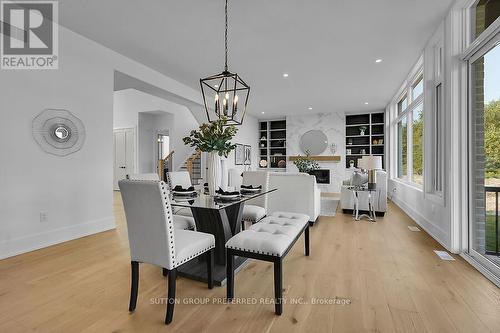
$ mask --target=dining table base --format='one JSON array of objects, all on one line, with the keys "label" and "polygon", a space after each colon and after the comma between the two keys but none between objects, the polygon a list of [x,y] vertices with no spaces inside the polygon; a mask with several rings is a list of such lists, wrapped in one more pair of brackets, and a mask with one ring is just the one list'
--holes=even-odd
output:
[{"label": "dining table base", "polygon": [[[198,281],[203,282],[207,282],[207,267],[204,255],[197,258],[186,263],[182,265],[177,268],[177,274],[184,277]],[[226,266],[220,264],[214,263],[213,278],[215,286],[224,286],[226,283]],[[239,272],[242,269],[247,265],[250,260],[248,258],[240,257],[235,257],[235,273]]]}]

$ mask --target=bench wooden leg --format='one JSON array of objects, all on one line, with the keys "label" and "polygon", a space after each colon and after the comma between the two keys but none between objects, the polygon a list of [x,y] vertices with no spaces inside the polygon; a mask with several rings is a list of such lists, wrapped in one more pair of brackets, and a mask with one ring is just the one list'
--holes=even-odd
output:
[{"label": "bench wooden leg", "polygon": [[131,312],[135,310],[136,306],[137,298],[138,294],[139,274],[139,263],[135,261],[131,261],[131,291],[130,298],[129,311]]},{"label": "bench wooden leg", "polygon": [[274,277],[275,299],[275,312],[277,315],[281,315],[283,310],[283,287],[282,274],[283,276],[282,267],[282,258],[277,258],[274,262]]},{"label": "bench wooden leg", "polygon": [[234,298],[234,256],[229,252],[231,251],[227,250],[226,271],[226,279],[227,299],[230,300]]},{"label": "bench wooden leg", "polygon": [[309,256],[310,250],[310,241],[309,236],[310,238],[309,231],[309,225],[307,225],[304,232],[305,238],[305,255],[308,256]]},{"label": "bench wooden leg", "polygon": [[212,249],[206,252],[207,259],[206,257],[207,265],[207,273],[208,287],[209,289],[213,289],[214,284],[213,280],[214,262],[214,249]]},{"label": "bench wooden leg", "polygon": [[165,320],[165,324],[169,324],[172,322],[174,310],[175,301],[176,301],[175,297],[176,289],[176,283],[177,269],[173,269],[168,272],[168,291],[167,306],[167,310]]}]

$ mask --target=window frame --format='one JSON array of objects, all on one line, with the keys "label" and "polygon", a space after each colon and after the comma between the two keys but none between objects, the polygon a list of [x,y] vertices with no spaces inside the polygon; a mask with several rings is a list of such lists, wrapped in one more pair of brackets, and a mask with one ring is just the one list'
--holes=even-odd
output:
[{"label": "window frame", "polygon": [[[395,173],[393,173],[394,179],[409,185],[423,191],[425,180],[425,172],[423,172],[423,181],[421,185],[413,181],[413,112],[418,106],[422,105],[424,118],[423,136],[425,132],[425,106],[424,102],[425,90],[425,81],[423,61],[423,54],[419,59],[413,70],[401,88],[395,103],[396,114],[393,124],[394,133],[398,133],[398,128],[399,124],[403,118],[406,118],[407,130],[407,163],[406,178],[401,178],[399,175],[399,134],[396,134],[395,147],[393,156],[396,156],[395,162]],[[423,92],[413,100],[413,88],[421,79],[423,83]],[[406,98],[408,104],[406,109],[399,112],[398,107],[399,103]],[[423,160],[423,167],[425,171],[425,151],[422,152]]]}]

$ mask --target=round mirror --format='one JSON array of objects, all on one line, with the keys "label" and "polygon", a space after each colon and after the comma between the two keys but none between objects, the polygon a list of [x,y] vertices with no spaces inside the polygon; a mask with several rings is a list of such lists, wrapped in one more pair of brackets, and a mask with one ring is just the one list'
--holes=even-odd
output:
[{"label": "round mirror", "polygon": [[306,154],[314,155],[318,155],[324,152],[328,145],[328,139],[324,132],[317,130],[312,130],[303,134],[300,140],[300,146],[302,151]]},{"label": "round mirror", "polygon": [[70,134],[70,132],[68,128],[62,125],[60,125],[55,128],[54,133],[55,137],[61,141],[64,141],[68,139]]}]

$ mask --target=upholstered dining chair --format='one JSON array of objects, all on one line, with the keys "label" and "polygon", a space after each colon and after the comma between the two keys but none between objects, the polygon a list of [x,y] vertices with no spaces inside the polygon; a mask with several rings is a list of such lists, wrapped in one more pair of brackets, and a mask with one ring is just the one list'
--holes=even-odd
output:
[{"label": "upholstered dining chair", "polygon": [[[192,186],[190,175],[188,171],[175,171],[173,172],[167,172],[167,180],[170,190],[171,190],[177,186],[180,186],[186,189]],[[176,215],[192,217],[192,213],[190,209],[185,207],[176,208],[174,212]]]},{"label": "upholstered dining chair", "polygon": [[184,230],[174,228],[172,213],[166,184],[162,181],[138,180],[121,180],[119,183],[126,216],[131,259],[131,291],[129,311],[135,311],[138,293],[139,273],[139,263],[147,263],[162,267],[168,273],[168,298],[165,324],[171,323],[173,316],[175,300],[177,267],[205,253],[207,264],[208,288],[213,289],[213,250],[215,246],[215,240],[213,235],[194,231]]},{"label": "upholstered dining chair", "polygon": [[[244,230],[245,222],[250,222],[253,224],[259,221],[267,215],[267,194],[250,200],[246,202],[243,209],[242,218],[242,228]],[[269,172],[265,171],[244,171],[243,176],[242,185],[246,185],[261,186],[263,191],[267,191],[269,182]]]},{"label": "upholstered dining chair", "polygon": [[155,180],[159,181],[159,175],[156,173],[141,173],[139,174],[128,174],[126,175],[126,179],[135,180]]},{"label": "upholstered dining chair", "polygon": [[[173,222],[176,229],[192,230],[196,230],[194,218],[190,214],[186,213],[182,214],[178,214],[174,213],[173,218]],[[160,180],[158,174],[154,173],[143,173],[141,174],[129,174],[125,177],[130,180],[149,180],[158,181]],[[189,212],[191,210],[185,209]]]}]

